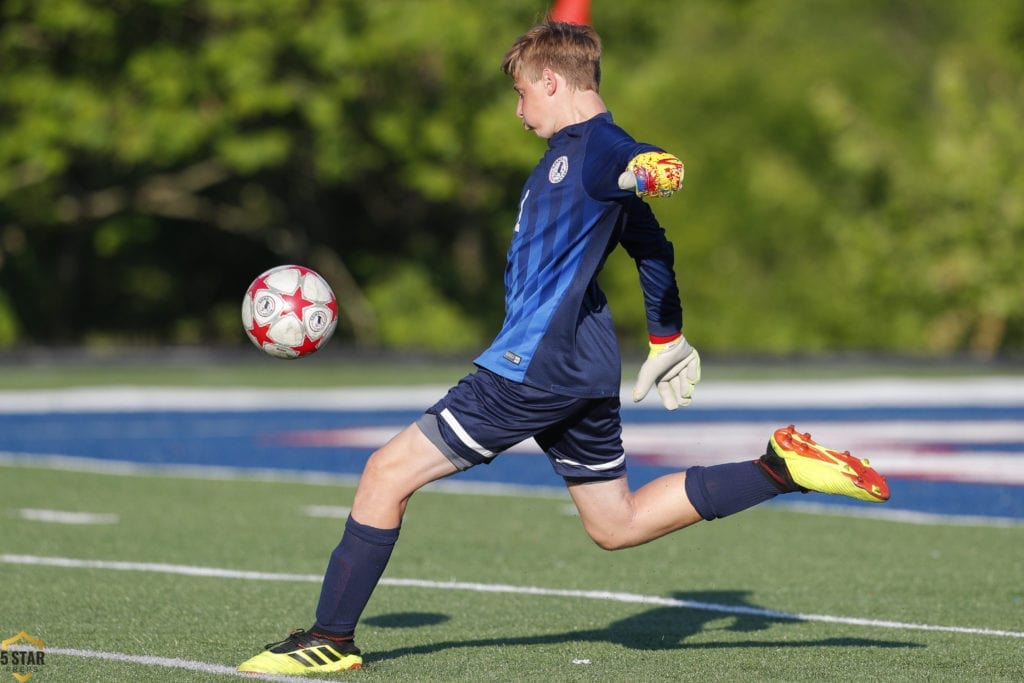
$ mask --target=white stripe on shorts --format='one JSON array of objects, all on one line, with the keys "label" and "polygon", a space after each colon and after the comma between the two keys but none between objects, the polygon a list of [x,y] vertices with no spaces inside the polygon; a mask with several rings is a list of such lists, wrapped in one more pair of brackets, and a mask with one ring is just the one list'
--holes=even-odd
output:
[{"label": "white stripe on shorts", "polygon": [[441,411],[440,415],[453,431],[463,444],[470,448],[486,459],[492,458],[496,455],[482,446],[472,438],[458,421],[447,407]]},{"label": "white stripe on shorts", "polygon": [[625,455],[623,455],[616,459],[616,460],[598,465],[587,465],[565,458],[555,458],[556,462],[560,464],[576,467],[581,467],[593,471],[603,471],[613,469],[620,466],[624,461]]}]

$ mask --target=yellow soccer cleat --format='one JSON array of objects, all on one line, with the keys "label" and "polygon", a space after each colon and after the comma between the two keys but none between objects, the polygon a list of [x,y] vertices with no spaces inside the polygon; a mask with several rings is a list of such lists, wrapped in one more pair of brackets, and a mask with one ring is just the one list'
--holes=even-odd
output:
[{"label": "yellow soccer cleat", "polygon": [[361,668],[362,662],[361,653],[352,640],[339,641],[318,637],[303,629],[296,629],[291,632],[286,640],[266,645],[264,651],[244,662],[238,668],[238,672],[300,675],[310,673],[337,672]]},{"label": "yellow soccer cleat", "polygon": [[809,434],[797,432],[793,425],[776,430],[770,440],[765,454],[758,463],[779,483],[805,492],[812,491],[845,496],[871,502],[886,502],[890,496],[889,487],[884,477],[871,467],[868,460],[856,458],[848,452],[840,452],[826,448],[816,443]]}]

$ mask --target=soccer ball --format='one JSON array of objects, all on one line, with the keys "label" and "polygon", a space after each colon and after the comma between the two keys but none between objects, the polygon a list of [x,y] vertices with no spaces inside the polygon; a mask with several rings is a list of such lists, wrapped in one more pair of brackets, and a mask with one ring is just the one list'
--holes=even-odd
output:
[{"label": "soccer ball", "polygon": [[338,310],[336,299],[329,285],[317,272],[301,265],[283,265],[268,270],[257,277],[245,292],[241,310],[243,327],[250,340],[265,353],[278,358],[289,359],[301,358],[315,352],[329,340],[337,326]]}]

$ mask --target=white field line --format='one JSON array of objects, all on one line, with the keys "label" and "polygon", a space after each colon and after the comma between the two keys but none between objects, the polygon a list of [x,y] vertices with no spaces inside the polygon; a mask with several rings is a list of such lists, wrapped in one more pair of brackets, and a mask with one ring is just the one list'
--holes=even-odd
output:
[{"label": "white field line", "polygon": [[[690,609],[730,614],[752,615],[783,620],[832,623],[879,628],[1007,637],[1024,639],[1024,632],[971,627],[923,624],[842,616],[783,612],[753,607],[711,603],[631,593],[606,591],[559,589],[530,586],[416,579],[384,578],[379,583],[384,586],[421,588],[432,590],[452,590],[550,597],[560,597]],[[0,554],[0,563],[82,569],[97,569],[150,572],[212,578],[320,583],[322,575],[274,573],[174,564],[96,560],[9,554]]]},{"label": "white field line", "polygon": [[97,513],[65,511],[46,509],[22,508],[15,512],[16,516],[23,520],[72,525],[84,525],[117,524],[120,519],[118,515],[110,513]]},{"label": "white field line", "polygon": [[[280,482],[325,486],[355,486],[360,476],[339,473],[269,468],[254,468],[211,465],[196,465],[145,463],[53,454],[20,453],[0,451],[0,466],[20,467],[121,476],[161,476],[205,480]],[[447,493],[463,493],[473,495],[496,495],[569,499],[565,487],[506,484],[495,482],[469,482],[442,480],[428,485],[424,490],[443,491]]]},{"label": "white field line", "polygon": [[[443,396],[448,385],[407,387],[370,387],[327,389],[276,389],[250,388],[114,386],[35,390],[0,390],[0,413],[16,414],[60,412],[147,411],[151,410],[194,411],[274,410],[285,404],[294,409],[357,410],[401,409],[422,410]],[[798,407],[961,406],[966,405],[1011,406],[1024,404],[1024,384],[1019,377],[997,377],[903,378],[899,377],[834,380],[740,381],[705,381],[698,385],[694,405],[703,408],[783,406]],[[649,396],[639,407],[631,402],[631,384],[626,382],[622,392],[622,407],[661,410],[657,397]]]},{"label": "white field line", "polygon": [[901,523],[934,526],[986,527],[1011,528],[1024,526],[1024,520],[1007,517],[944,514],[895,509],[884,509],[843,505],[831,505],[819,503],[776,499],[769,504],[773,507],[799,513],[825,516],[854,517]]},{"label": "white field line", "polygon": [[303,507],[303,513],[307,516],[314,518],[341,519],[346,519],[351,512],[351,508],[346,506],[318,505],[312,505]]},{"label": "white field line", "polygon": [[241,677],[251,680],[273,681],[287,683],[308,683],[309,679],[304,677],[268,674],[255,674],[239,672],[233,667],[197,661],[144,655],[131,655],[122,653],[98,651],[69,648],[57,648],[48,646],[45,650],[46,655],[53,655],[99,659],[109,661],[121,662],[204,673]]}]

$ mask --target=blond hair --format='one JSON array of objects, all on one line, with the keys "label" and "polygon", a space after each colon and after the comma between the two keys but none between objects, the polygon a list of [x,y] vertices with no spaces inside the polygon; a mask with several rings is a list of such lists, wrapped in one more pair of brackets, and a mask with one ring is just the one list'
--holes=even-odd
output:
[{"label": "blond hair", "polygon": [[502,63],[502,71],[514,79],[520,74],[532,82],[540,78],[543,68],[549,68],[562,76],[570,87],[580,90],[599,90],[601,72],[600,61],[602,47],[600,37],[590,26],[548,21],[535,27],[517,39],[506,54]]}]

